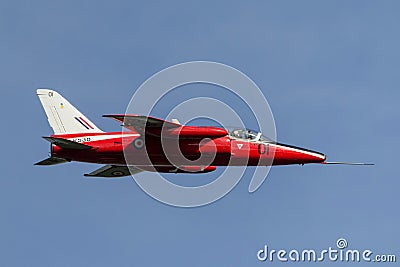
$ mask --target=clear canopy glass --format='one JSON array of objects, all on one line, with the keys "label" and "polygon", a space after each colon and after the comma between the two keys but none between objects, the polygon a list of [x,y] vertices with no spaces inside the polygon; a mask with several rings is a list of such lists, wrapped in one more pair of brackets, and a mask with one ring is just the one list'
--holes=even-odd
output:
[{"label": "clear canopy glass", "polygon": [[273,142],[273,140],[269,138],[262,135],[262,133],[254,130],[248,129],[230,129],[232,130],[228,130],[229,134],[229,136],[233,138],[240,139],[255,141],[268,142]]}]

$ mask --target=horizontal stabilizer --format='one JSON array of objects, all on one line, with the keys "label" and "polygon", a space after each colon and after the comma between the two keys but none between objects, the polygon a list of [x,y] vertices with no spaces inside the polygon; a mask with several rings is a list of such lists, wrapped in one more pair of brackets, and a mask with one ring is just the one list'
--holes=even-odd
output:
[{"label": "horizontal stabilizer", "polygon": [[33,165],[53,165],[69,162],[68,160],[60,158],[55,157],[52,157],[48,158],[39,162],[38,162]]},{"label": "horizontal stabilizer", "polygon": [[144,171],[132,166],[133,167],[124,166],[110,165],[106,165],[88,174],[84,174],[84,176],[89,177],[99,177],[112,178],[116,178],[126,176],[131,176],[129,175],[134,174]]},{"label": "horizontal stabilizer", "polygon": [[79,149],[77,150],[89,149],[93,147],[83,144],[79,143],[65,139],[61,138],[51,137],[42,137],[46,140],[62,148],[69,149]]}]

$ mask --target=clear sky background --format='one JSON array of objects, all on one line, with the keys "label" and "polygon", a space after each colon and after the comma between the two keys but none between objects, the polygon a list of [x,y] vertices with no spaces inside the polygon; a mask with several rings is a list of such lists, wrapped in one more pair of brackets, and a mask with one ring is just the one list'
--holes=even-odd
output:
[{"label": "clear sky background", "polygon": [[[257,262],[256,252],[266,244],[273,249],[322,249],[335,246],[336,239],[346,237],[350,249],[372,249],[375,253],[400,254],[399,173],[398,162],[400,59],[400,3],[396,1],[260,1],[256,3],[203,1],[193,3],[170,1],[138,3],[131,1],[0,1],[0,75],[2,127],[1,136],[2,142],[0,192],[0,266],[263,266],[278,264]],[[100,117],[104,113],[123,113],[135,89],[152,74],[170,65],[193,60],[209,60],[228,64],[244,72],[259,85],[269,102],[275,117],[279,141],[320,151],[327,154],[329,160],[375,162],[375,167],[339,166],[299,166],[273,167],[265,183],[254,195],[247,192],[250,177],[245,177],[233,191],[221,200],[205,207],[189,209],[170,207],[151,199],[129,178],[111,180],[83,178],[82,174],[97,169],[97,165],[72,163],[49,167],[37,167],[32,164],[48,156],[49,144],[39,137],[52,133],[35,92],[36,88],[45,87],[58,90],[100,127],[107,131],[120,130],[119,124]],[[334,267],[341,263],[323,263]]]}]

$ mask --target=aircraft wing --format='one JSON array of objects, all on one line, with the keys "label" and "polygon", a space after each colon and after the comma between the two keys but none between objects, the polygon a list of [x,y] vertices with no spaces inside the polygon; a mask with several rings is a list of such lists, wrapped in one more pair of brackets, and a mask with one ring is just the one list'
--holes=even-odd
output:
[{"label": "aircraft wing", "polygon": [[84,176],[89,177],[99,177],[112,178],[116,178],[126,176],[130,176],[132,172],[132,174],[134,174],[142,172],[143,170],[137,168],[132,166],[130,167],[126,166],[110,165],[106,165],[90,173],[86,174],[84,174]]},{"label": "aircraft wing", "polygon": [[115,115],[103,115],[103,117],[111,118],[122,123],[122,126],[126,128],[137,132],[143,135],[145,131],[151,134],[152,130],[155,131],[161,130],[164,126],[164,129],[169,129],[180,128],[182,125],[176,123],[163,120],[157,118],[139,115],[134,115],[119,114]]},{"label": "aircraft wing", "polygon": [[224,129],[219,127],[205,126],[188,126],[179,124],[175,122],[171,122],[156,118],[152,117],[137,115],[103,115],[103,117],[107,117],[112,118],[117,121],[122,122],[122,126],[138,133],[145,136],[149,135],[159,137],[162,135],[162,131],[166,131],[163,133],[170,137],[191,138],[215,138],[225,136],[229,133]]},{"label": "aircraft wing", "polygon": [[165,173],[189,173],[193,174],[200,173],[206,173],[211,172],[216,170],[216,166],[182,166],[178,168],[174,166],[167,165],[163,166],[142,166],[140,168],[133,166],[110,165],[106,165],[90,173],[83,175],[89,177],[98,177],[111,178],[115,178],[133,175],[145,171]]}]

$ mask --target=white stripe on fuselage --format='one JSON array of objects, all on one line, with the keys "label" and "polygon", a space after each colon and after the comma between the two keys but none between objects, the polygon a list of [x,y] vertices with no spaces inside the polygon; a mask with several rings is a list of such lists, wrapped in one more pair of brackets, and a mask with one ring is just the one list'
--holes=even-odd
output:
[{"label": "white stripe on fuselage", "polygon": [[283,145],[273,144],[277,147],[280,147],[286,149],[284,150],[289,150],[300,153],[306,154],[323,159],[325,158],[325,156],[320,154],[314,153],[306,150],[298,149],[290,147]]},{"label": "white stripe on fuselage", "polygon": [[136,137],[141,135],[139,134],[114,134],[110,135],[87,135],[79,137],[68,138],[66,139],[74,142],[81,143],[82,143],[98,141],[113,139],[125,137]]}]

